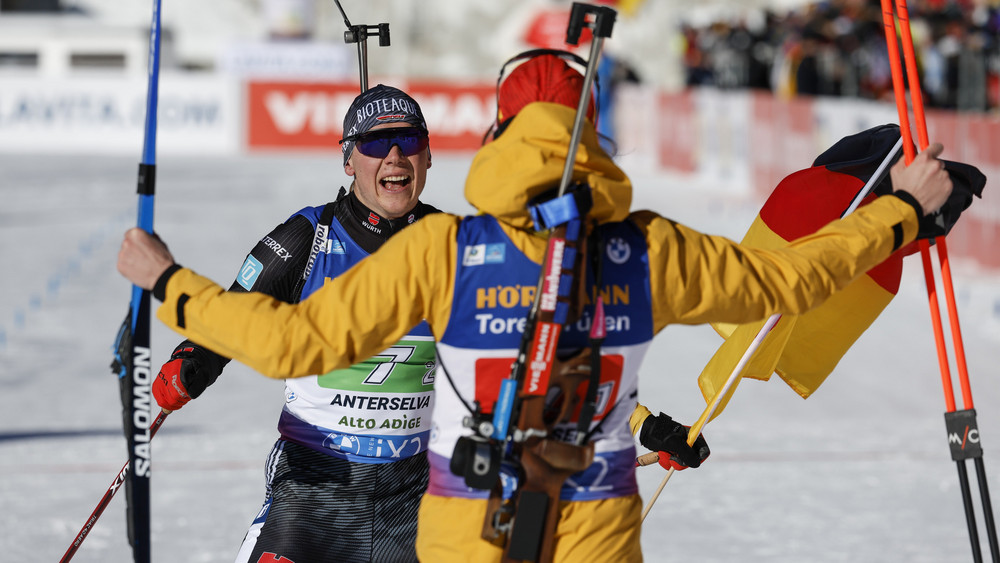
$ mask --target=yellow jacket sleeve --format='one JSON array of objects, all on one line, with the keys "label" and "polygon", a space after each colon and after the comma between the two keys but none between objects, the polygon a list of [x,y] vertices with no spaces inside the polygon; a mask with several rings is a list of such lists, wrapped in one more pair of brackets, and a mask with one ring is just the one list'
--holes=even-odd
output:
[{"label": "yellow jacket sleeve", "polygon": [[630,421],[629,422],[631,431],[633,435],[637,435],[641,428],[642,424],[647,417],[651,416],[651,412],[647,407],[642,404],[637,402],[635,407],[630,417]]},{"label": "yellow jacket sleeve", "polygon": [[447,324],[453,293],[458,217],[442,213],[429,216],[411,225],[393,237],[376,252],[296,305],[286,304],[263,294],[227,292],[215,283],[186,269],[178,270],[167,282],[164,301],[156,313],[161,321],[187,338],[216,352],[241,362],[269,377],[280,378],[307,376],[349,366],[387,348],[425,318],[438,340]]},{"label": "yellow jacket sleeve", "polygon": [[697,324],[711,322],[743,323],[762,319],[776,313],[799,314],[819,305],[832,294],[887,258],[893,251],[915,239],[918,223],[914,208],[897,197],[884,196],[843,219],[836,220],[814,233],[796,240],[783,249],[767,250],[744,247],[724,237],[705,235],[648,211],[634,212],[630,218],[644,233],[649,246],[650,279],[655,332],[672,323]]}]

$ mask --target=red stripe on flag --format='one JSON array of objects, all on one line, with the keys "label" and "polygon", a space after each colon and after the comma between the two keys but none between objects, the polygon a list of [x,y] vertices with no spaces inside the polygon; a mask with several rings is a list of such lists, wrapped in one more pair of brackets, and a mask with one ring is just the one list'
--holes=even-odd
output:
[{"label": "red stripe on flag", "polygon": [[824,167],[813,167],[789,175],[778,185],[760,211],[761,218],[772,230],[787,242],[815,232],[822,226],[839,217],[864,185],[862,181],[852,176],[831,172]]},{"label": "red stripe on flag", "polygon": [[[819,166],[799,171],[788,176],[778,185],[760,211],[761,220],[776,234],[787,242],[813,233],[831,221],[840,217],[856,195],[864,186],[864,182],[856,177],[831,171],[825,167]],[[898,292],[902,268],[902,255],[898,252],[884,262],[868,271],[867,275],[887,291],[894,295]],[[862,201],[864,205],[874,200],[876,196],[870,194]]]}]

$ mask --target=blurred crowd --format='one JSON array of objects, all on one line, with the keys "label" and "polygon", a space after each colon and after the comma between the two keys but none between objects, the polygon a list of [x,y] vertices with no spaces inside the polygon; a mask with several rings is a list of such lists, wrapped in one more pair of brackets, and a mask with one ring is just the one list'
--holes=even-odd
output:
[{"label": "blurred crowd", "polygon": [[[719,21],[703,27],[684,26],[684,59],[688,86],[711,85],[724,89],[749,88],[770,90],[782,95],[844,96],[873,99],[893,99],[892,84],[881,6],[879,0],[833,0],[816,3],[784,15],[764,12],[755,20]],[[968,111],[1000,111],[1000,0],[915,0],[907,3],[925,106]]]}]

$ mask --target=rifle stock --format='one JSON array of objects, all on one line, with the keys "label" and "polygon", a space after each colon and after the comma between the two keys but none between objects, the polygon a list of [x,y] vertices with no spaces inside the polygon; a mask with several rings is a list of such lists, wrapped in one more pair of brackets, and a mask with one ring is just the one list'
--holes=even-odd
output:
[{"label": "rifle stock", "polygon": [[[592,441],[582,446],[545,438],[522,450],[521,463],[524,473],[524,485],[519,487],[515,504],[519,509],[518,514],[544,515],[541,525],[529,526],[519,519],[515,520],[506,554],[506,561],[533,560],[536,554],[539,561],[552,561],[556,525],[558,521],[560,492],[563,484],[570,475],[586,469],[594,460],[594,445]],[[537,510],[536,505],[544,498],[544,512]],[[531,500],[531,505],[522,504],[526,498]]]}]

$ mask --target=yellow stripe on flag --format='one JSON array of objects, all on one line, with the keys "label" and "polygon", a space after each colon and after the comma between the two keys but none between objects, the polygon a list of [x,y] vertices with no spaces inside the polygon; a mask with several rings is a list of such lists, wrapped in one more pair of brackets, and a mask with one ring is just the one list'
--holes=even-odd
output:
[{"label": "yellow stripe on flag", "polygon": [[[707,404],[711,404],[723,387],[767,320],[739,325],[722,344],[705,367],[698,379],[699,386]],[[783,316],[765,338],[757,350],[743,369],[740,379],[747,377],[764,380],[768,380],[775,369],[798,320],[796,316]],[[737,386],[734,383],[725,397],[721,400],[712,417],[717,417],[725,407]]]},{"label": "yellow stripe on flag", "polygon": [[[895,295],[872,278],[873,270],[836,293],[823,304],[805,314],[795,317],[783,316],[766,337],[739,376],[768,381],[772,373],[777,373],[795,392],[807,399],[825,380],[853,344],[879,315]],[[712,403],[765,323],[761,321],[740,325],[713,322],[712,326],[725,340],[702,371],[697,381],[707,404]],[[769,249],[785,247],[789,243],[772,230],[758,214],[742,242],[747,246]],[[713,416],[717,417],[729,400],[728,396],[722,399]],[[900,260],[901,256],[893,256],[886,263]]]},{"label": "yellow stripe on flag", "polygon": [[842,290],[836,293],[822,305],[798,318],[796,325],[776,368],[778,375],[804,398],[808,398],[821,385],[854,343],[886,307],[894,296],[865,274]]}]

